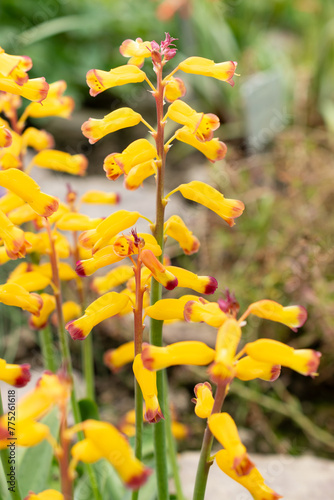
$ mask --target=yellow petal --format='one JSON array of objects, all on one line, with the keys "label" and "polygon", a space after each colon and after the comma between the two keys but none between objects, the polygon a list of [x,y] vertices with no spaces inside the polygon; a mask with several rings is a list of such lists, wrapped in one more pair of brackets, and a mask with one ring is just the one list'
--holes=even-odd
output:
[{"label": "yellow petal", "polygon": [[198,74],[215,78],[219,80],[229,82],[233,87],[234,83],[232,79],[236,70],[237,62],[230,61],[219,63],[214,63],[214,61],[205,58],[199,57],[191,57],[186,59],[179,64],[178,68],[184,72],[194,74]]},{"label": "yellow petal", "polygon": [[145,343],[143,344],[142,359],[145,368],[156,371],[175,365],[206,365],[213,361],[215,355],[215,351],[202,342],[196,341],[186,341],[182,342],[178,342],[165,347],[159,347]]},{"label": "yellow petal", "polygon": [[115,236],[122,231],[134,225],[140,217],[144,217],[140,213],[136,211],[132,212],[125,210],[120,210],[110,215],[105,219],[96,227],[96,231],[97,235],[96,241],[93,247],[93,253],[100,249],[107,244],[112,237]]},{"label": "yellow petal", "polygon": [[164,90],[164,95],[165,99],[169,102],[173,102],[186,94],[186,88],[184,82],[179,78],[169,77]]},{"label": "yellow petal", "polygon": [[82,125],[81,129],[84,136],[88,138],[91,144],[95,143],[103,137],[108,134],[121,129],[134,126],[140,123],[142,118],[140,114],[135,112],[130,108],[124,107],[111,112],[102,119],[97,119],[91,118]]},{"label": "yellow petal", "polygon": [[177,278],[162,264],[158,260],[152,251],[148,249],[144,249],[141,253],[141,260],[144,265],[151,271],[153,277],[167,289],[170,290],[174,289],[177,286],[178,282]]},{"label": "yellow petal", "polygon": [[116,287],[122,284],[130,279],[134,274],[133,268],[131,266],[123,265],[124,266],[119,266],[113,269],[108,273],[105,276],[94,278],[92,284],[92,289],[100,294],[107,292]]},{"label": "yellow petal", "polygon": [[197,252],[200,246],[200,242],[187,227],[182,219],[178,215],[173,215],[165,222],[164,229],[164,233],[176,240],[186,255],[190,255]]},{"label": "yellow petal", "polygon": [[[54,141],[53,136],[44,130],[39,130],[33,127],[29,127],[23,132],[22,136],[23,146],[24,148],[31,147],[37,151],[40,151],[44,149],[51,148],[54,146]],[[42,106],[36,105],[40,108]],[[43,106],[44,108],[44,103]]]},{"label": "yellow petal", "polygon": [[123,366],[133,361],[134,359],[134,341],[130,341],[123,344],[115,349],[111,349],[105,352],[103,359],[105,365],[111,370],[115,373],[119,371]]},{"label": "yellow petal", "polygon": [[48,91],[49,86],[44,77],[34,79],[30,79],[25,83],[23,85],[19,85],[12,79],[10,77],[6,78],[0,75],[0,90],[24,97],[32,101],[36,101],[40,103],[42,101],[46,98]]},{"label": "yellow petal", "polygon": [[120,199],[120,195],[116,193],[107,192],[92,190],[91,191],[87,191],[80,199],[81,203],[108,204],[115,204],[119,203]]},{"label": "yellow petal", "polygon": [[84,260],[80,260],[76,263],[76,267],[75,272],[80,276],[89,276],[101,268],[121,261],[123,259],[114,253],[112,245],[106,246],[100,250],[99,250],[89,259]]},{"label": "yellow petal", "polygon": [[185,304],[184,309],[184,319],[189,322],[204,322],[209,325],[215,327],[219,327],[225,322],[227,318],[226,314],[222,311],[217,303],[204,303],[201,301],[195,301],[191,300]]},{"label": "yellow petal", "polygon": [[56,307],[55,297],[45,293],[43,293],[40,295],[43,301],[43,306],[40,311],[40,315],[37,317],[33,315],[30,318],[29,323],[30,327],[37,330],[42,329],[47,325],[49,317]]},{"label": "yellow petal", "polygon": [[25,234],[20,228],[16,227],[4,213],[0,210],[0,236],[2,240],[8,255],[11,259],[16,259],[25,256],[28,243],[25,238]]},{"label": "yellow petal", "polygon": [[25,203],[20,197],[13,193],[9,191],[4,195],[0,198],[0,210],[7,214],[9,212],[21,206]]},{"label": "yellow petal", "polygon": [[[209,161],[213,163],[222,159],[225,157],[227,150],[226,144],[216,138],[209,140],[204,141],[205,137],[202,132],[199,132],[200,139],[185,127],[184,127],[176,131],[175,135],[176,139],[192,146],[199,150],[202,154],[206,156]],[[198,128],[202,122],[198,121]],[[206,117],[206,121],[203,123],[207,123],[208,119]]]},{"label": "yellow petal", "polygon": [[62,151],[54,150],[49,150],[40,151],[33,159],[34,165],[35,165],[41,168],[45,168],[56,171],[65,172],[69,174],[81,176],[85,174],[88,165],[88,161],[86,157],[82,154],[72,155],[68,153]]},{"label": "yellow petal", "polygon": [[143,41],[140,37],[135,40],[127,39],[122,44],[119,49],[121,54],[125,57],[130,57],[128,64],[135,65],[140,67],[144,64],[144,59],[151,56],[151,42],[147,41]]},{"label": "yellow petal", "polygon": [[[64,324],[74,319],[79,317],[82,313],[82,306],[73,301],[67,301],[63,303],[62,308]],[[56,326],[58,326],[58,319],[57,314],[53,314],[52,319],[52,323]]]},{"label": "yellow petal", "polygon": [[107,89],[117,86],[124,85],[130,83],[135,83],[144,81],[147,75],[136,66],[132,65],[125,65],[112,69],[108,72],[94,69],[88,71],[86,78],[87,84],[90,88],[90,95],[95,96]]},{"label": "yellow petal", "polygon": [[201,299],[199,297],[192,295],[186,295],[176,299],[164,299],[158,300],[155,304],[150,306],[145,309],[145,314],[154,319],[159,320],[177,320],[184,321],[184,308],[185,304],[189,301],[198,301]]},{"label": "yellow petal", "polygon": [[217,334],[215,362],[210,366],[209,370],[211,375],[211,379],[216,383],[222,382],[229,383],[235,375],[234,359],[241,336],[241,329],[237,321],[232,318],[228,318],[219,329]]},{"label": "yellow petal", "polygon": [[12,143],[12,137],[11,133],[9,129],[4,126],[6,125],[0,125],[0,148],[5,148],[9,147]]},{"label": "yellow petal", "polygon": [[42,274],[37,271],[30,271],[32,272],[27,272],[15,277],[11,279],[8,283],[14,283],[22,287],[29,292],[33,292],[35,291],[42,290],[48,286],[51,282],[51,278]]},{"label": "yellow petal", "polygon": [[133,167],[125,177],[124,181],[124,185],[126,189],[130,190],[134,190],[140,187],[145,179],[155,174],[156,172],[156,165],[154,160],[150,160],[140,164]]},{"label": "yellow petal", "polygon": [[190,288],[200,293],[207,294],[213,294],[216,290],[218,286],[218,282],[215,278],[208,276],[199,276],[185,269],[174,266],[166,266],[166,269],[176,276],[178,280],[178,287]]},{"label": "yellow petal", "polygon": [[26,222],[37,220],[38,216],[31,206],[26,203],[26,204],[23,205],[13,210],[9,213],[8,212],[8,217],[13,224],[20,225]]},{"label": "yellow petal", "polygon": [[138,139],[130,144],[121,154],[117,153],[112,153],[105,158],[103,168],[106,172],[107,176],[110,180],[116,180],[122,173],[127,174],[129,173],[131,169],[138,165],[153,159],[158,155],[155,147],[150,142],[145,139]]},{"label": "yellow petal", "polygon": [[262,300],[249,305],[248,311],[252,314],[262,318],[282,323],[290,327],[293,331],[297,331],[297,328],[301,327],[305,322],[307,318],[307,314],[306,309],[302,306],[296,305],[285,307],[278,303],[274,301],[270,300]]},{"label": "yellow petal", "polygon": [[60,230],[69,231],[83,231],[93,229],[99,225],[103,219],[99,218],[93,219],[88,216],[87,215],[75,212],[71,212],[65,214],[56,221],[55,227]]},{"label": "yellow petal", "polygon": [[158,397],[156,381],[156,373],[149,370],[144,367],[141,357],[141,354],[138,354],[134,360],[133,367],[133,371],[137,381],[141,389],[145,404],[146,407],[145,418],[149,423],[155,423],[161,420],[161,418],[164,418],[159,404]]},{"label": "yellow petal", "polygon": [[273,381],[277,379],[280,375],[281,367],[279,364],[274,364],[265,362],[257,361],[249,356],[245,356],[236,363],[235,370],[236,368],[235,376],[239,379],[245,381],[253,380],[257,378],[268,381]]},{"label": "yellow petal", "polygon": [[[38,105],[37,103],[33,103],[29,104],[25,111],[23,115],[25,119],[29,116],[35,118],[39,118],[51,116],[58,116],[64,118],[69,118],[74,109],[75,105],[74,98],[67,96],[52,98],[50,95],[49,97],[50,91],[47,98],[43,102],[43,106]],[[22,121],[22,116],[19,120]]]},{"label": "yellow petal", "polygon": [[168,194],[166,198],[167,198],[172,194],[178,191],[186,198],[201,204],[205,206],[214,212],[226,221],[231,227],[235,224],[234,219],[240,216],[244,209],[244,205],[241,201],[232,199],[227,199],[218,191],[212,187],[200,181],[193,181],[186,184],[182,184],[177,188]]},{"label": "yellow petal", "polygon": [[24,288],[19,285],[15,283],[8,283],[4,285],[0,285],[0,302],[1,302],[7,305],[11,305],[19,307],[32,313],[32,314],[39,315],[41,309],[43,304],[41,297],[37,294],[27,292]]},{"label": "yellow petal", "polygon": [[52,489],[48,489],[38,494],[33,494],[35,493],[29,492],[29,493],[25,500],[65,500],[63,495],[58,491]]},{"label": "yellow petal", "polygon": [[210,382],[203,382],[205,383],[200,383],[195,386],[194,390],[196,397],[192,401],[196,404],[195,411],[196,415],[200,418],[208,418],[211,414],[213,407],[214,403],[214,399],[212,393],[212,388]]},{"label": "yellow petal", "polygon": [[20,365],[16,364],[8,364],[5,360],[0,358],[0,380],[9,384],[16,387],[22,387],[26,385],[29,381],[31,377],[30,368],[30,364],[24,364]]}]

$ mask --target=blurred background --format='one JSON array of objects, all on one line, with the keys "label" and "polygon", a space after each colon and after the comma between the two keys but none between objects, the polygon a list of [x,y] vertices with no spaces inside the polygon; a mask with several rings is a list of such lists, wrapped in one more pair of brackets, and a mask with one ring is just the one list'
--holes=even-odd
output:
[{"label": "blurred background", "polygon": [[[200,274],[213,274],[221,284],[216,300],[227,287],[235,293],[243,311],[249,303],[266,298],[286,304],[301,304],[307,308],[309,320],[296,334],[277,324],[251,319],[247,328],[247,341],[262,337],[276,338],[298,348],[315,348],[323,353],[318,377],[312,381],[286,369],[275,384],[260,383],[234,384],[225,407],[244,428],[250,449],[262,452],[314,453],[331,457],[334,449],[334,399],[334,219],[332,215],[334,199],[334,2],[330,0],[95,0],[2,0],[0,6],[0,44],[8,53],[29,55],[35,62],[30,77],[44,76],[49,83],[64,78],[77,105],[72,120],[49,119],[44,126],[55,134],[57,147],[73,153],[87,153],[90,164],[88,176],[103,175],[102,162],[107,153],[120,150],[137,137],[130,130],[90,148],[81,135],[80,126],[89,116],[100,117],[123,104],[154,118],[150,96],[142,84],[120,87],[91,98],[84,77],[90,68],[107,70],[125,63],[118,48],[125,39],[162,40],[166,31],[178,40],[176,61],[195,55],[219,61],[232,60],[239,62],[234,88],[210,78],[186,76],[187,92],[185,100],[198,111],[217,113],[222,123],[217,135],[228,144],[228,154],[223,162],[208,164],[204,157],[182,144],[175,145],[169,156],[169,188],[193,179],[206,180],[229,197],[243,200],[247,209],[234,228],[224,227],[215,215],[188,207],[192,214],[192,228],[202,243],[200,253],[187,258],[171,247],[173,263],[186,266]],[[101,406],[115,419],[131,407],[132,380],[127,370],[113,379],[121,388],[118,396],[110,394],[110,375],[100,362],[104,350],[122,342],[122,331],[128,328],[125,322],[101,325],[101,335],[96,335],[97,381]],[[170,374],[180,419],[191,427],[192,438],[181,444],[185,448],[196,448],[203,428],[194,415],[190,401],[194,385],[206,377],[205,370],[197,372],[176,368]],[[15,332],[22,320],[2,305],[1,310],[3,332]],[[2,338],[0,356],[20,354],[17,343]],[[191,325],[190,333],[197,328],[202,339],[206,336],[214,342],[204,325]],[[33,339],[29,338],[31,353],[39,351]],[[3,281],[9,271],[3,267],[0,271]],[[170,337],[178,338],[174,329]]]}]

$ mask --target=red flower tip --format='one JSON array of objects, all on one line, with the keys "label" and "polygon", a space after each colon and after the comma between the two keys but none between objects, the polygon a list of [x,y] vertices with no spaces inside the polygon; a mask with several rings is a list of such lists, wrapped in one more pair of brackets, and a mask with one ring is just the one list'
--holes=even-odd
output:
[{"label": "red flower tip", "polygon": [[142,473],[132,477],[126,484],[126,486],[134,490],[137,490],[147,481],[148,477],[152,474],[152,470],[148,468],[145,468]]},{"label": "red flower tip", "polygon": [[21,367],[21,373],[17,378],[14,385],[19,388],[22,387],[23,387],[29,382],[31,378],[31,374],[29,370],[30,368],[30,364],[22,364]]},{"label": "red flower tip", "polygon": [[43,300],[41,296],[38,294],[33,292],[29,294],[37,299],[38,303],[37,308],[38,306],[38,312],[34,313],[35,316],[40,316],[40,310],[42,309],[43,305]]},{"label": "red flower tip", "polygon": [[310,375],[313,379],[317,373],[317,370],[319,366],[320,360],[321,355],[322,357],[322,353],[318,351],[313,351],[312,356],[309,362],[307,363],[308,371],[306,374],[306,375]]},{"label": "red flower tip", "polygon": [[121,200],[121,198],[120,194],[117,193],[116,195],[116,199],[115,204],[119,204]]},{"label": "red flower tip", "polygon": [[10,436],[9,432],[7,428],[3,427],[0,424],[0,441],[4,440],[8,438],[10,438]]},{"label": "red flower tip", "polygon": [[271,376],[270,381],[272,382],[276,380],[277,380],[280,375],[281,371],[281,366],[279,365],[273,365],[272,369],[271,370]]},{"label": "red flower tip", "polygon": [[85,270],[83,265],[82,261],[77,261],[75,270],[79,277],[80,276],[86,276]]},{"label": "red flower tip", "polygon": [[250,460],[248,456],[247,455],[243,457],[237,457],[234,459],[233,468],[236,472],[238,476],[244,476],[249,474],[251,470],[255,467],[254,463]]},{"label": "red flower tip", "polygon": [[59,202],[55,197],[45,208],[43,215],[44,217],[48,217],[58,210],[59,204]]},{"label": "red flower tip", "polygon": [[153,369],[153,364],[154,360],[150,355],[150,344],[146,343],[143,343],[142,347],[142,351],[141,356],[143,364],[145,368],[152,371]]},{"label": "red flower tip", "polygon": [[166,283],[165,287],[167,290],[173,290],[176,286],[177,288],[178,283],[178,279],[176,277],[172,280],[167,282],[167,285]]},{"label": "red flower tip", "polygon": [[71,321],[65,325],[65,329],[69,332],[70,335],[73,340],[81,340],[85,339],[86,335],[85,337],[83,330],[79,328],[73,323],[75,323],[74,319],[73,321]]},{"label": "red flower tip", "polygon": [[144,416],[145,420],[149,423],[156,423],[160,421],[162,419],[164,419],[164,416],[160,409],[152,410],[154,409],[148,409],[145,414]]},{"label": "red flower tip", "polygon": [[[298,315],[298,320],[299,322],[298,327],[299,329],[302,325],[303,326],[307,319],[307,311],[303,306],[299,306],[300,311]],[[296,331],[295,328],[294,331]]]},{"label": "red flower tip", "polygon": [[209,277],[209,283],[206,285],[204,293],[207,294],[213,294],[216,290],[218,286],[218,284],[217,280],[213,277]]},{"label": "red flower tip", "polygon": [[195,301],[189,301],[185,304],[184,309],[184,318],[186,322],[191,322],[192,306],[197,302]]}]

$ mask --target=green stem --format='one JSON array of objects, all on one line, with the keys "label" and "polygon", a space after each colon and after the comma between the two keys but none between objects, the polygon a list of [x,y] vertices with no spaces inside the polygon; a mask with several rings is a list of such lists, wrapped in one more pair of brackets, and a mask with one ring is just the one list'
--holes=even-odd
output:
[{"label": "green stem", "polygon": [[[7,448],[0,450],[1,459],[3,467],[5,478],[7,479],[11,473],[10,464],[10,455],[9,450],[10,449]],[[15,477],[15,487],[14,491],[8,489],[9,494],[12,500],[21,500],[21,496],[19,490],[19,486],[17,481],[17,477]],[[0,391],[0,417],[4,414],[1,393]]]},{"label": "green stem", "polygon": [[[139,384],[135,379],[135,426],[136,430],[135,439],[135,455],[138,460],[142,460],[142,454],[143,432],[143,399],[141,390]],[[137,500],[139,495],[140,490],[136,490],[132,492],[132,500]]]},{"label": "green stem", "polygon": [[57,363],[55,355],[55,350],[53,342],[51,329],[49,323],[46,327],[39,331],[39,338],[45,369],[50,371],[54,373],[57,371]]},{"label": "green stem", "polygon": [[[213,440],[213,436],[210,430],[208,424],[204,434],[202,445],[197,471],[194,489],[193,500],[204,500],[205,491],[209,472],[212,463],[210,460],[211,451]],[[217,388],[215,396],[215,400],[211,414],[218,413],[220,412],[226,395],[227,384],[222,383],[217,385]]]}]

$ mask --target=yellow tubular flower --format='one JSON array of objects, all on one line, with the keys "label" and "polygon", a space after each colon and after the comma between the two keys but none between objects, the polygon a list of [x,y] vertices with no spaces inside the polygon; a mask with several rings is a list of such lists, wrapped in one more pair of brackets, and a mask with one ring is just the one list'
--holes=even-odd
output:
[{"label": "yellow tubular flower", "polygon": [[86,157],[82,154],[72,155],[68,153],[62,151],[54,150],[43,150],[38,153],[33,159],[34,165],[35,165],[41,168],[46,168],[52,170],[63,172],[74,175],[78,175],[83,176],[86,172],[88,161]]},{"label": "yellow tubular flower", "polygon": [[62,96],[67,86],[66,82],[62,80],[50,84],[47,98],[43,101],[43,106],[39,106],[35,103],[29,104],[20,119],[22,123],[22,118],[26,119],[28,116],[36,118],[52,116],[59,116],[65,118],[69,118],[74,108],[75,104],[73,98],[66,96]]},{"label": "yellow tubular flower", "polygon": [[[67,301],[63,303],[62,308],[64,323],[66,323],[80,316],[82,312],[82,310],[81,306],[73,301]],[[52,323],[56,326],[58,326],[58,319],[57,314],[53,314],[51,319]]]},{"label": "yellow tubular flower", "polygon": [[221,193],[212,187],[200,181],[193,181],[186,184],[182,184],[177,188],[168,194],[166,198],[167,198],[172,194],[178,191],[186,198],[201,204],[201,205],[205,206],[214,212],[226,221],[231,227],[235,224],[234,219],[240,216],[244,209],[244,203],[238,200],[230,199],[225,198]]},{"label": "yellow tubular flower", "polygon": [[115,373],[119,371],[123,366],[131,362],[133,362],[134,358],[134,341],[130,341],[123,344],[115,349],[111,349],[105,352],[103,359],[104,363],[109,369]]},{"label": "yellow tubular flower", "polygon": [[23,85],[19,85],[13,80],[9,77],[5,79],[0,73],[0,91],[4,91],[27,98],[28,100],[35,101],[41,103],[47,96],[49,86],[44,77],[34,79],[30,79],[25,83]]},{"label": "yellow tubular flower", "polygon": [[145,483],[151,472],[148,468],[135,457],[133,451],[126,438],[111,424],[106,422],[90,420],[87,420],[79,424],[68,430],[68,434],[83,430],[85,435],[86,441],[89,446],[74,446],[71,451],[73,457],[76,463],[80,460],[86,463],[92,463],[92,450],[95,461],[101,458],[107,459],[116,470],[126,486],[135,490]]},{"label": "yellow tubular flower", "polygon": [[[22,138],[23,148],[31,147],[37,151],[40,151],[44,149],[52,148],[54,145],[54,141],[53,136],[44,130],[39,130],[33,127],[29,127],[22,133]],[[37,105],[38,107],[42,106]],[[43,106],[44,108],[44,103]]]},{"label": "yellow tubular flower", "polygon": [[38,317],[32,315],[29,320],[29,326],[33,329],[39,330],[44,328],[47,325],[49,317],[56,307],[55,297],[45,293],[41,293],[41,297],[43,301],[43,306]]},{"label": "yellow tubular flower", "polygon": [[103,219],[99,218],[92,219],[88,216],[84,214],[73,212],[65,214],[56,221],[55,227],[60,230],[69,231],[83,231],[87,230],[94,229],[100,224]]},{"label": "yellow tubular flower", "polygon": [[7,253],[5,248],[4,246],[0,246],[0,264],[2,265],[11,260]]},{"label": "yellow tubular flower", "polygon": [[119,49],[121,54],[125,57],[130,57],[128,64],[130,65],[134,65],[140,68],[143,65],[145,58],[151,57],[151,42],[143,41],[140,37],[135,40],[127,39],[122,44]]},{"label": "yellow tubular flower", "polygon": [[217,464],[221,470],[234,480],[246,488],[251,494],[254,500],[277,500],[282,497],[275,492],[264,483],[264,479],[257,468],[253,467],[249,474],[241,476],[238,476],[233,467],[234,457],[228,450],[220,450],[215,456]]},{"label": "yellow tubular flower", "polygon": [[156,165],[154,160],[150,160],[140,164],[133,167],[127,175],[125,175],[124,182],[124,187],[129,190],[134,190],[140,187],[145,179],[155,174],[156,172]]},{"label": "yellow tubular flower", "polygon": [[59,203],[56,198],[41,192],[37,183],[25,173],[19,170],[13,168],[5,171],[0,171],[0,185],[10,190],[15,194],[20,197],[34,209],[37,214],[43,217],[48,217],[58,210]]},{"label": "yellow tubular flower", "polygon": [[9,280],[8,279],[8,283],[13,283],[18,285],[22,287],[29,292],[34,292],[46,288],[51,282],[51,278],[42,274],[37,271],[29,271],[31,272],[26,272],[19,275]]},{"label": "yellow tubular flower", "polygon": [[236,372],[235,373],[236,378],[245,381],[253,380],[257,378],[268,381],[275,381],[279,377],[281,370],[281,366],[277,364],[270,363],[257,361],[247,355],[246,357],[244,357],[236,363],[235,368]]},{"label": "yellow tubular flower", "polygon": [[38,494],[34,494],[33,492],[29,492],[28,496],[23,500],[65,500],[64,496],[58,491],[52,489],[48,489]]},{"label": "yellow tubular flower", "polygon": [[25,203],[20,197],[13,193],[9,191],[4,195],[0,198],[0,210],[4,212],[6,214],[11,211],[21,206]]},{"label": "yellow tubular flower", "polygon": [[115,236],[122,231],[134,225],[140,217],[142,217],[140,213],[136,211],[132,212],[125,210],[120,210],[110,215],[99,224],[96,228],[96,237],[94,243],[93,250],[93,254],[107,244],[111,238]]},{"label": "yellow tubular flower", "polygon": [[105,247],[98,251],[89,259],[84,260],[80,260],[76,263],[76,267],[75,272],[80,276],[90,276],[99,269],[108,265],[116,263],[123,260],[115,254],[113,250],[113,246],[110,245]]},{"label": "yellow tubular flower", "polygon": [[216,383],[224,382],[228,384],[235,377],[234,359],[241,336],[241,329],[237,321],[232,318],[228,318],[219,329],[218,331],[216,343],[216,353],[214,363],[209,368],[209,373],[210,371],[212,381]]},{"label": "yellow tubular flower", "polygon": [[18,134],[12,130],[7,127],[8,130],[10,130],[11,138],[11,144],[6,148],[0,150],[0,166],[2,170],[21,168],[22,166],[22,160],[21,156],[22,150],[22,137]]},{"label": "yellow tubular flower", "polygon": [[36,213],[32,208],[31,206],[26,203],[26,204],[23,205],[15,209],[8,214],[8,217],[12,223],[16,225],[20,225],[26,222],[37,220],[39,216]]},{"label": "yellow tubular flower", "polygon": [[214,277],[206,276],[198,276],[195,274],[182,268],[174,266],[166,266],[166,269],[176,276],[178,280],[178,287],[191,288],[199,293],[208,294],[213,294],[216,290],[218,286],[218,282]]},{"label": "yellow tubular flower", "polygon": [[295,349],[278,341],[270,339],[260,339],[245,345],[244,351],[252,358],[258,361],[280,365],[288,367],[303,375],[309,375],[313,377],[317,375],[317,371],[320,361],[321,353],[310,349]]},{"label": "yellow tubular flower", "polygon": [[8,364],[5,360],[0,358],[0,380],[10,385],[17,387],[23,387],[29,382],[31,377],[30,368],[30,364],[24,364],[20,365],[16,364]]},{"label": "yellow tubular flower", "polygon": [[197,140],[203,142],[210,141],[213,137],[213,132],[219,128],[220,124],[219,118],[215,115],[210,113],[211,114],[198,113],[183,101],[177,100],[171,104],[168,109],[167,116],[174,121],[187,127],[188,131],[196,136]]},{"label": "yellow tubular flower", "polygon": [[139,124],[142,119],[140,114],[127,107],[123,107],[111,112],[102,119],[89,118],[89,120],[83,123],[81,129],[84,136],[88,138],[90,143],[93,144],[108,134],[124,128],[131,127]]},{"label": "yellow tubular flower", "polygon": [[[225,157],[227,150],[226,144],[216,138],[203,142],[203,139],[199,140],[186,126],[176,131],[175,135],[176,139],[187,144],[192,146],[200,151],[209,161],[213,163],[222,159]],[[205,117],[204,126],[200,130],[205,130],[208,123],[209,123],[209,119]],[[203,132],[199,132],[200,136],[204,138]],[[215,123],[214,119],[212,123]]]},{"label": "yellow tubular flower", "polygon": [[173,102],[182,97],[186,94],[186,88],[184,82],[179,78],[169,77],[167,82],[166,83],[164,91],[164,95],[165,99],[169,102]]},{"label": "yellow tubular flower", "polygon": [[[65,262],[58,262],[58,267],[59,277],[61,281],[67,281],[78,278],[75,272],[69,264]],[[37,266],[36,265],[36,269],[40,273],[52,279],[53,274],[52,273],[52,268],[51,263],[44,263]]]},{"label": "yellow tubular flower", "polygon": [[9,147],[12,143],[12,137],[11,133],[5,125],[0,125],[0,146],[1,148],[5,148]]},{"label": "yellow tubular flower", "polygon": [[70,334],[73,340],[82,340],[89,334],[93,327],[104,320],[117,314],[125,308],[129,299],[126,295],[122,295],[115,292],[110,292],[100,297],[87,307],[84,315],[78,319],[67,323],[65,327]]},{"label": "yellow tubular flower", "polygon": [[241,442],[235,422],[228,413],[215,413],[208,417],[208,425],[213,435],[233,458],[233,463],[232,467],[238,476],[244,476],[249,474],[254,467],[254,465],[249,458],[245,447]]},{"label": "yellow tubular flower", "polygon": [[8,283],[4,285],[0,285],[0,302],[5,304],[19,307],[32,313],[38,316],[43,305],[43,301],[39,295],[35,293],[30,293],[26,291],[23,287],[15,283]]},{"label": "yellow tubular flower", "polygon": [[4,213],[0,210],[0,236],[2,240],[8,255],[11,259],[16,259],[25,256],[28,243],[25,237],[25,233],[20,228],[16,227]]},{"label": "yellow tubular flower", "polygon": [[105,90],[117,86],[119,86],[131,83],[143,82],[147,75],[135,65],[125,65],[110,70],[109,72],[100,70],[92,69],[87,72],[86,79],[87,84],[90,88],[90,95],[94,97]]},{"label": "yellow tubular flower", "polygon": [[154,304],[150,306],[145,309],[145,314],[154,319],[159,320],[177,320],[184,321],[184,307],[187,302],[192,301],[198,301],[205,300],[193,295],[186,295],[176,299],[163,299],[159,300]]},{"label": "yellow tubular flower", "polygon": [[157,371],[175,365],[197,365],[199,366],[206,365],[213,361],[215,355],[215,351],[202,342],[196,341],[185,341],[172,344],[166,347],[159,347],[145,343],[143,344],[142,359],[144,367],[150,370]]},{"label": "yellow tubular flower", "polygon": [[120,195],[116,193],[106,192],[94,190],[90,190],[92,191],[87,191],[79,200],[83,203],[92,204],[90,203],[97,204],[116,204],[120,202]]},{"label": "yellow tubular flower", "polygon": [[[26,56],[16,56],[5,53],[4,49],[0,46],[0,73],[6,77],[10,75],[15,69],[21,66],[27,71],[32,67],[32,62],[30,58]],[[24,80],[28,78],[27,74]],[[24,82],[16,82],[21,84]]]},{"label": "yellow tubular flower", "polygon": [[188,322],[204,322],[209,325],[215,327],[219,327],[225,322],[227,318],[226,314],[222,311],[217,303],[204,303],[200,301],[190,301],[185,304],[184,309],[184,319]]},{"label": "yellow tubular flower", "polygon": [[164,229],[164,233],[176,240],[186,255],[190,255],[197,252],[200,246],[200,242],[187,227],[182,219],[178,215],[173,215],[165,222]]},{"label": "yellow tubular flower", "polygon": [[150,142],[145,139],[139,139],[129,144],[129,145],[121,154],[117,153],[112,153],[105,158],[103,168],[110,180],[115,180],[123,173],[128,174],[132,168],[145,162],[154,159],[157,155],[156,149]]},{"label": "yellow tubular flower", "polygon": [[107,292],[129,280],[134,274],[133,266],[122,265],[117,267],[113,269],[108,273],[105,276],[94,278],[91,286],[94,291],[100,294]]},{"label": "yellow tubular flower", "polygon": [[259,317],[282,323],[290,327],[293,331],[297,331],[297,328],[301,327],[305,322],[307,318],[307,313],[306,309],[302,306],[296,305],[285,307],[278,303],[274,301],[270,300],[262,300],[251,304],[248,309],[249,313],[250,313]]},{"label": "yellow tubular flower", "polygon": [[220,63],[216,63],[213,61],[205,58],[199,57],[190,57],[181,62],[178,67],[180,70],[186,73],[197,74],[212,77],[217,79],[221,81],[225,81],[232,86],[234,85],[233,78],[236,69],[237,63],[232,61],[229,61]]},{"label": "yellow tubular flower", "polygon": [[170,290],[174,289],[178,284],[178,279],[162,264],[157,259],[152,251],[148,249],[144,249],[141,253],[141,260],[144,265],[151,271],[153,277],[167,289]]},{"label": "yellow tubular flower", "polygon": [[133,371],[136,379],[141,389],[144,400],[145,401],[146,411],[144,416],[147,422],[151,423],[155,423],[161,420],[161,418],[164,418],[160,407],[157,395],[156,373],[149,370],[144,367],[141,357],[141,354],[138,354],[134,360],[133,367]]},{"label": "yellow tubular flower", "polygon": [[212,393],[212,388],[210,382],[203,382],[205,383],[200,383],[195,386],[194,390],[196,397],[191,400],[195,403],[195,414],[200,418],[208,418],[211,414],[213,407],[214,403],[214,399]]}]

